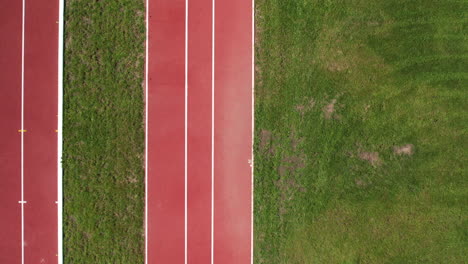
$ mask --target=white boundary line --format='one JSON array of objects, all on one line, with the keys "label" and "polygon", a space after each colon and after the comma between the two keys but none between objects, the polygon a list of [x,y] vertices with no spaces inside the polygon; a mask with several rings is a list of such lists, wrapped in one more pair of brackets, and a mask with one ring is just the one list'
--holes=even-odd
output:
[{"label": "white boundary line", "polygon": [[21,202],[20,200],[21,206],[21,263],[24,264],[24,205],[24,66],[25,34],[25,0],[23,0],[22,3],[22,43],[21,50],[22,48],[21,55]]},{"label": "white boundary line", "polygon": [[148,114],[149,116],[148,107],[148,68],[149,62],[148,64],[149,55],[148,57],[149,47],[149,0],[146,0],[146,29],[145,52],[145,110],[145,218],[144,222],[145,226],[145,263],[148,263]]},{"label": "white boundary line", "polygon": [[254,146],[254,128],[255,124],[254,120],[255,102],[254,96],[255,96],[254,92],[255,88],[255,0],[252,0],[252,67],[252,96],[252,111],[251,115],[252,115],[251,119],[252,125],[252,142],[251,149],[252,147],[251,160],[251,264],[253,264],[254,260],[254,154],[253,150]]},{"label": "white boundary line", "polygon": [[185,99],[184,120],[185,124],[184,125],[185,129],[184,134],[184,139],[185,143],[184,150],[184,182],[185,180],[184,189],[184,201],[185,205],[184,212],[184,256],[185,264],[187,264],[188,256],[188,227],[187,229],[188,221],[188,169],[187,167],[188,163],[188,146],[187,148],[188,142],[188,15],[189,17],[188,9],[188,5],[189,1],[185,0]]},{"label": "white boundary line", "polygon": [[63,207],[63,186],[62,188],[63,180],[62,164],[63,136],[62,132],[63,124],[63,51],[64,15],[64,0],[59,0],[59,25],[58,32],[59,36],[58,45],[58,119],[57,128],[58,132],[57,139],[57,188],[58,226],[58,251],[57,255],[59,264],[63,263],[63,241],[62,243],[63,235],[62,225]]},{"label": "white boundary line", "polygon": [[214,122],[215,100],[215,6],[216,0],[212,0],[212,59],[212,67],[211,78],[212,92],[211,96],[212,96],[211,100],[212,110],[211,117],[212,121],[211,132],[211,264],[214,264]]}]

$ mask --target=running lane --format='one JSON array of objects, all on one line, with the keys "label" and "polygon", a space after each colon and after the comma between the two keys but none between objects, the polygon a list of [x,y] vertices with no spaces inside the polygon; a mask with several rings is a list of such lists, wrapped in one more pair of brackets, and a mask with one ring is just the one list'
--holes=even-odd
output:
[{"label": "running lane", "polygon": [[211,257],[211,175],[212,156],[211,154],[212,130],[212,32],[212,0],[190,0],[188,8],[188,92],[188,155],[188,169],[187,173],[188,183],[188,199],[187,203],[188,211],[187,225],[188,231],[187,238],[188,242],[187,247],[188,263],[210,263]]},{"label": "running lane", "polygon": [[251,263],[252,201],[252,170],[251,166],[252,154],[252,50],[252,0],[222,1],[218,0],[215,7],[215,66],[214,141],[214,263],[225,264],[238,264]]},{"label": "running lane", "polygon": [[25,131],[24,136],[24,198],[26,202],[24,217],[24,231],[25,263],[58,263],[57,208],[57,150],[58,80],[58,59],[59,1],[38,0],[36,1],[26,1],[25,22],[24,77],[24,127]]},{"label": "running lane", "polygon": [[0,1],[0,31],[2,35],[0,43],[0,119],[2,123],[0,127],[0,233],[0,263],[9,263],[16,264],[21,263],[21,204],[17,202],[21,200],[21,133],[17,130],[21,130],[21,59],[22,5],[21,1]]},{"label": "running lane", "polygon": [[57,155],[58,75],[58,40],[59,26],[57,22],[59,14],[58,10],[59,0],[54,1],[39,0],[35,1],[0,1],[0,29],[3,35],[0,44],[0,116],[3,123],[0,132],[0,177],[2,181],[0,188],[0,263],[58,263],[58,252],[57,175],[58,168]]},{"label": "running lane", "polygon": [[148,264],[169,263],[207,264],[211,263],[234,264],[251,264],[252,234],[252,84],[252,0],[229,1],[225,0],[148,0],[147,85],[147,141],[146,244]]},{"label": "running lane", "polygon": [[147,79],[147,166],[146,170],[147,176],[146,188],[147,202],[146,206],[147,214],[146,242],[147,246],[147,263],[164,263],[179,264],[184,263],[185,237],[185,106],[185,0],[153,0],[148,2],[148,22]]}]

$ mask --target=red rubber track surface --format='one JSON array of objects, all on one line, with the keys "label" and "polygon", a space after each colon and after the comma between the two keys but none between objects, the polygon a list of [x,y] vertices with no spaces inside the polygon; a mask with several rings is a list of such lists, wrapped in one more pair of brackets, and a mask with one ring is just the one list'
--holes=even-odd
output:
[{"label": "red rubber track surface", "polygon": [[148,77],[148,114],[147,171],[147,193],[148,197],[147,210],[147,242],[149,246],[147,257],[150,263],[184,263],[184,218],[185,204],[184,200],[185,156],[185,62],[185,0],[154,0],[149,3]]},{"label": "red rubber track surface", "polygon": [[0,127],[0,178],[1,182],[0,187],[0,263],[21,263],[21,207],[18,202],[21,198],[21,135],[18,131],[21,127],[21,57],[22,5],[21,1],[0,1],[0,31],[3,35],[0,41],[0,117],[2,124]]},{"label": "red rubber track surface", "polygon": [[252,181],[251,168],[249,162],[252,158],[252,17],[252,1],[246,0],[231,1],[227,0],[216,2],[215,41],[215,103],[214,168],[215,180],[214,195],[215,199],[214,208],[214,263],[232,264],[237,263],[250,263],[251,237],[251,205]]},{"label": "red rubber track surface", "polygon": [[58,243],[57,234],[57,149],[58,67],[58,1],[38,0],[34,1],[26,1],[24,23],[24,53],[21,52],[22,30],[22,1],[0,1],[0,25],[3,36],[0,46],[0,88],[1,92],[0,113],[3,123],[0,136],[0,176],[2,180],[0,195],[0,211],[2,216],[0,221],[0,263],[21,263],[21,204],[17,202],[21,200],[21,132],[21,86],[22,78],[21,74],[22,56],[24,57],[24,86],[23,103],[24,117],[23,174],[24,202],[24,263],[57,263]]},{"label": "red rubber track surface", "polygon": [[[185,0],[148,0],[148,31],[147,120],[147,263],[185,263],[185,257],[190,264],[211,263],[212,255],[214,263],[233,264],[251,263],[252,172],[250,162],[252,157],[252,0],[217,0],[215,4],[215,32],[213,32],[212,0],[189,0],[187,22]],[[212,33],[215,33],[214,45],[215,53],[213,58]],[[214,61],[214,88],[211,80]]]},{"label": "red rubber track surface", "polygon": [[215,176],[214,199],[214,263],[234,264],[251,263],[251,205],[252,181],[251,168],[249,162],[252,158],[252,34],[252,0],[225,1],[216,1],[215,20],[215,97],[214,172]]},{"label": "red rubber track surface", "polygon": [[188,87],[188,146],[187,163],[188,193],[187,206],[188,210],[187,237],[187,245],[188,263],[210,263],[211,259],[211,163],[212,157],[211,152],[212,132],[212,107],[211,103],[212,95],[212,0],[190,0],[188,8]]},{"label": "red rubber track surface", "polygon": [[24,223],[25,263],[57,263],[58,244],[57,237],[57,139],[58,68],[58,22],[59,18],[58,1],[42,0],[26,1],[24,68],[24,127],[27,131],[24,135],[24,198],[27,202],[25,208]]}]

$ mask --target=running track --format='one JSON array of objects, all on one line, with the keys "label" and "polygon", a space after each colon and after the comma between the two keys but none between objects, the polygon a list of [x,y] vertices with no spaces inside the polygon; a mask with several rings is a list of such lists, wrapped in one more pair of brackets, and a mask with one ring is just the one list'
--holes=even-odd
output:
[{"label": "running track", "polygon": [[253,232],[252,217],[252,196],[253,66],[253,0],[147,0],[147,11],[146,120],[146,174],[146,263],[197,264],[201,263],[238,264],[252,263],[252,236]]},{"label": "running track", "polygon": [[59,244],[61,240],[61,189],[60,166],[57,153],[61,153],[61,139],[59,111],[60,85],[61,80],[60,76],[59,33],[62,21],[59,17],[59,0],[36,0],[32,1],[10,0],[0,0],[0,31],[2,35],[0,41],[0,117],[1,121],[0,142],[0,263],[16,264],[33,263],[61,263],[61,252]]}]

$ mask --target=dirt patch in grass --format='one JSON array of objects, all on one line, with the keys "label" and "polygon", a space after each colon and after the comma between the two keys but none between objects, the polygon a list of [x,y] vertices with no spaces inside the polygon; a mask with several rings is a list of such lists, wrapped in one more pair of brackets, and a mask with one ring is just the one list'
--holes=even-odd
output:
[{"label": "dirt patch in grass", "polygon": [[83,17],[82,21],[84,22],[82,23],[89,24],[87,25],[92,24],[92,20],[88,17]]},{"label": "dirt patch in grass", "polygon": [[260,148],[261,150],[265,150],[267,148],[271,141],[272,135],[271,131],[267,130],[263,130],[261,131],[260,140]]},{"label": "dirt patch in grass", "polygon": [[91,239],[93,235],[90,233],[85,231],[84,230],[83,235],[87,240]]},{"label": "dirt patch in grass", "polygon": [[282,177],[276,181],[274,182],[275,186],[279,189],[280,193],[279,208],[279,213],[280,217],[288,212],[287,207],[288,207],[288,203],[293,200],[297,192],[306,192],[306,188],[298,183],[295,179],[287,177]]},{"label": "dirt patch in grass", "polygon": [[305,114],[306,110],[305,111],[306,107],[303,105],[296,105],[295,107],[296,111],[297,111],[303,116]]},{"label": "dirt patch in grass", "polygon": [[382,162],[379,156],[379,153],[377,152],[360,152],[359,154],[359,158],[362,160],[369,162],[372,166],[380,166]]},{"label": "dirt patch in grass", "polygon": [[281,178],[287,175],[294,175],[297,171],[306,167],[306,156],[304,153],[300,153],[300,145],[304,142],[304,138],[298,136],[294,130],[290,133],[289,140],[289,147],[292,152],[292,154],[287,155],[282,158],[281,164],[278,168],[278,172]]},{"label": "dirt patch in grass", "polygon": [[127,178],[127,182],[130,183],[137,183],[138,181],[137,177],[133,175],[131,176],[130,176]]},{"label": "dirt patch in grass", "polygon": [[142,10],[136,10],[136,15],[139,17],[144,17],[145,16],[145,12]]},{"label": "dirt patch in grass", "polygon": [[281,165],[278,166],[278,171],[280,178],[283,178],[288,176],[289,175],[293,175],[300,169],[305,168],[306,164],[306,159],[305,154],[300,154],[302,155],[294,155],[286,157],[282,159]]},{"label": "dirt patch in grass", "polygon": [[349,67],[347,63],[343,62],[331,62],[327,65],[327,69],[331,72],[341,72],[348,69]]},{"label": "dirt patch in grass", "polygon": [[290,136],[290,146],[293,152],[299,151],[298,150],[299,146],[304,142],[304,138],[300,137],[297,136],[295,131],[293,131]]},{"label": "dirt patch in grass", "polygon": [[412,144],[405,144],[407,145],[400,146],[396,146],[393,148],[394,154],[399,155],[406,155],[410,156],[414,154],[414,145]]},{"label": "dirt patch in grass", "polygon": [[368,185],[368,183],[361,179],[357,178],[355,180],[355,184],[359,187],[364,187]]},{"label": "dirt patch in grass", "polygon": [[260,138],[259,147],[261,152],[263,153],[267,153],[271,155],[274,155],[276,151],[275,145],[273,144],[274,136],[273,136],[271,131],[267,130],[262,130],[260,134]]},{"label": "dirt patch in grass", "polygon": [[300,113],[301,116],[304,116],[307,112],[312,110],[316,103],[314,99],[315,98],[310,98],[306,103],[297,105],[295,106],[295,110]]},{"label": "dirt patch in grass", "polygon": [[278,188],[280,195],[278,203],[279,203],[279,215],[282,220],[284,215],[288,212],[288,208],[298,192],[306,192],[306,188],[298,182],[300,176],[301,170],[305,168],[307,164],[307,155],[301,152],[301,146],[304,141],[303,137],[298,136],[296,131],[292,130],[289,135],[285,145],[286,149],[290,151],[282,157],[281,161],[277,168],[277,170],[279,177],[273,184]]},{"label": "dirt patch in grass", "polygon": [[291,173],[295,172],[299,169],[301,169],[305,167],[306,165],[306,159],[305,154],[302,154],[298,155],[294,155],[283,158],[282,163],[285,165],[282,165],[288,168],[288,169]]},{"label": "dirt patch in grass", "polygon": [[335,106],[337,102],[337,100],[336,99],[332,99],[332,101],[324,107],[323,108],[324,117],[327,119],[329,119],[336,118],[335,111],[336,111]]}]

